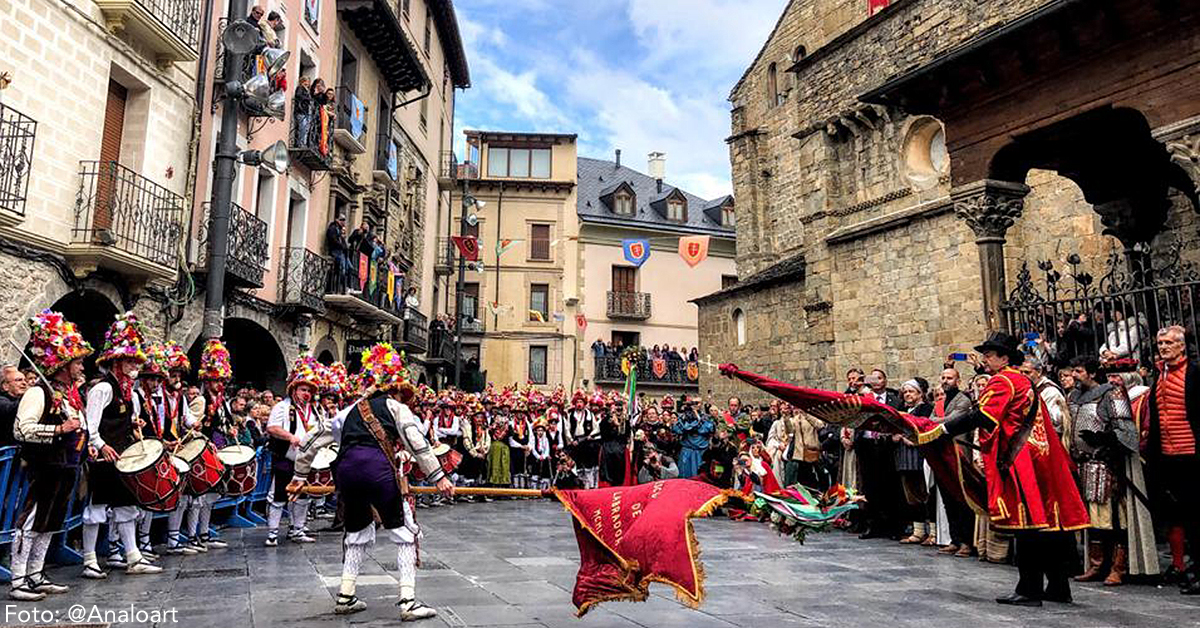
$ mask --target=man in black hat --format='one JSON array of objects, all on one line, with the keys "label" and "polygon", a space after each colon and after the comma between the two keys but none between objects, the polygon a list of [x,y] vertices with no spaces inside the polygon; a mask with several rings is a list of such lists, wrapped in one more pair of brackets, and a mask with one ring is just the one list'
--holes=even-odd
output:
[{"label": "man in black hat", "polygon": [[1054,430],[1044,404],[1035,392],[1033,382],[1014,368],[1025,360],[1016,339],[1007,333],[993,332],[985,342],[975,348],[982,356],[982,364],[991,377],[973,410],[948,418],[932,430],[918,435],[919,444],[926,444],[941,436],[953,436],[980,429],[980,443],[988,492],[987,508],[992,528],[1015,533],[1020,576],[1014,594],[996,599],[1001,604],[1040,607],[1044,601],[1071,603],[1068,575],[1075,556],[1074,540],[1071,531],[1089,526],[1089,520],[1071,472],[1069,456]]}]

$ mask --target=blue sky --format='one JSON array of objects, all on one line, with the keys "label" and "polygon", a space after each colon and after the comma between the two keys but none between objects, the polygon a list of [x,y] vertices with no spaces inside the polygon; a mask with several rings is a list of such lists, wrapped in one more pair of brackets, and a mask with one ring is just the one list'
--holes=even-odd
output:
[{"label": "blue sky", "polygon": [[731,192],[728,153],[724,138],[729,135],[729,91],[759,51],[787,0],[461,0],[455,2],[474,87],[460,93],[456,108],[455,150],[462,156],[462,129],[533,131],[578,134],[579,155],[608,159],[620,147],[624,164],[645,172],[647,152],[667,152],[667,180],[701,197],[712,198]]}]

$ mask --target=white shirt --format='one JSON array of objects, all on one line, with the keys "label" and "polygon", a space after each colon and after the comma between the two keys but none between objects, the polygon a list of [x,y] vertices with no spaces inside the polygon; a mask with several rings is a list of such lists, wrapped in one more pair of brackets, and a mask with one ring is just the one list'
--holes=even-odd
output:
[{"label": "white shirt", "polygon": [[[93,386],[88,393],[85,411],[87,428],[89,433],[89,444],[98,451],[106,445],[100,434],[100,425],[103,413],[114,398],[114,394],[111,384],[107,381],[101,381]],[[134,408],[139,407],[141,402],[137,389],[132,392],[131,403]]]},{"label": "white shirt", "polygon": [[462,434],[460,419],[458,415],[451,415],[451,422],[449,427],[442,427],[442,420],[441,415],[434,419],[435,423],[435,436],[439,439],[449,436],[456,437]]},{"label": "white shirt", "polygon": [[[295,436],[302,443],[309,432],[315,431],[320,421],[319,416],[319,410],[315,404],[310,402],[307,417],[302,410],[297,409],[295,431],[289,430],[290,414],[292,405],[290,397],[277,402],[270,412],[267,424],[268,428],[273,426],[281,428]],[[298,449],[297,445],[291,445],[285,457],[290,460],[295,460]],[[308,428],[305,427],[305,419],[308,423]],[[348,412],[351,406],[342,412]]]}]

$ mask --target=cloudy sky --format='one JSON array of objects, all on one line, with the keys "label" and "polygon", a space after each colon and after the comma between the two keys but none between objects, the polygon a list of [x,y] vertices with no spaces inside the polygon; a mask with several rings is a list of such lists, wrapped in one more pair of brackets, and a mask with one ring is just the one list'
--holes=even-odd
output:
[{"label": "cloudy sky", "polygon": [[729,133],[729,91],[759,51],[787,0],[461,0],[455,2],[474,87],[461,93],[456,109],[456,151],[463,156],[462,129],[533,131],[578,134],[579,155],[612,160],[614,148],[622,149],[622,162],[645,172],[647,152],[667,152],[667,180],[701,197],[712,198],[730,192],[728,150],[723,140]]}]

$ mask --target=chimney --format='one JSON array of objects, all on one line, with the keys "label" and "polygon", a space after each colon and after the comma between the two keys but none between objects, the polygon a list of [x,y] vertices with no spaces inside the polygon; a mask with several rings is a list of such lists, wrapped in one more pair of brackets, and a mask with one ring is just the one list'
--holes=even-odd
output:
[{"label": "chimney", "polygon": [[661,152],[652,152],[648,154],[648,174],[653,178],[657,180],[661,192],[661,183],[665,176],[666,154]]},{"label": "chimney", "polygon": [[615,168],[619,168],[621,165],[621,149],[617,148],[619,149],[615,149]]}]

